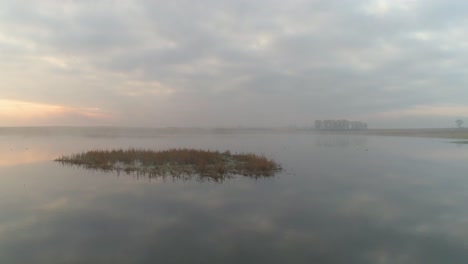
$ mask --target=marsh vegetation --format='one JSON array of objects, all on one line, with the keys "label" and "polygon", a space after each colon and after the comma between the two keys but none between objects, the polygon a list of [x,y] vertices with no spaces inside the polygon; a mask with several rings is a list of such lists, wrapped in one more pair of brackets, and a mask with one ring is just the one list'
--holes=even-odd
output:
[{"label": "marsh vegetation", "polygon": [[194,175],[209,179],[220,180],[237,175],[241,175],[253,177],[269,177],[281,170],[281,166],[274,161],[263,156],[250,153],[233,154],[229,151],[224,152],[192,149],[172,149],[155,151],[146,149],[115,149],[113,150],[95,150],[59,157],[55,161],[68,165],[76,165],[84,167],[88,169],[110,170],[147,176],[151,178],[170,175],[176,177],[190,177]]}]

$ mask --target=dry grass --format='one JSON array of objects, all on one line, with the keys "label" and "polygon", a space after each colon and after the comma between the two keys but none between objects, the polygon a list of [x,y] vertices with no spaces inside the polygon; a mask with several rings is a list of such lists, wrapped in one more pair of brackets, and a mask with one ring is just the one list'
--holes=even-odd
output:
[{"label": "dry grass", "polygon": [[280,165],[274,161],[262,156],[250,153],[232,154],[228,151],[224,152],[190,149],[171,149],[158,151],[137,149],[95,150],[61,157],[55,160],[64,164],[82,166],[89,169],[93,169],[123,171],[129,174],[134,173],[151,177],[168,176],[181,177],[195,175],[205,178],[220,180],[237,174],[246,176],[257,177],[267,177],[272,176],[281,169]]}]

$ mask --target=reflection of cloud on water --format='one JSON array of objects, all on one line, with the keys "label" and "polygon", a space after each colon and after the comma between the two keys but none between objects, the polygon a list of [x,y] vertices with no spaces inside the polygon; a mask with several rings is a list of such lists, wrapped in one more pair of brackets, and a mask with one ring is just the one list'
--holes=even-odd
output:
[{"label": "reflection of cloud on water", "polygon": [[433,138],[400,138],[382,137],[384,140],[380,140],[381,137],[376,136],[371,138],[372,140],[372,153],[374,154],[378,151],[382,154],[389,155],[393,159],[396,157],[412,159],[413,160],[428,161],[440,163],[444,165],[448,162],[459,163],[468,160],[468,148],[461,147],[448,141],[448,140]]},{"label": "reflection of cloud on water", "polygon": [[[289,260],[296,263],[439,263],[444,258],[455,262],[468,257],[461,242],[449,234],[442,234],[440,227],[434,220],[439,211],[421,207],[423,201],[401,199],[372,188],[366,192],[344,191],[331,200],[321,200],[313,196],[306,200],[301,196],[283,195],[288,186],[277,189],[247,180],[224,185],[189,182],[166,183],[161,185],[121,182],[112,177],[101,177],[107,179],[95,182],[96,192],[88,192],[87,185],[80,186],[80,190],[65,197],[61,196],[42,202],[33,220],[24,221],[20,227],[4,230],[0,239],[0,248],[7,249],[9,254],[18,256],[24,262],[46,263],[50,261],[65,262],[70,259],[85,262],[101,262],[126,263],[130,262],[149,263],[174,261],[179,262],[214,262],[222,259],[224,263],[285,263]],[[421,218],[428,226],[423,233],[406,228],[410,226],[422,228]],[[430,247],[438,248],[437,252],[427,252]],[[392,212],[390,217],[382,214],[386,211]],[[116,184],[111,188],[106,188],[106,184]],[[102,175],[92,175],[99,179]],[[334,210],[341,206],[342,210]],[[29,254],[21,254],[26,250]],[[447,219],[450,224],[453,219]],[[41,246],[35,247],[38,242]]]},{"label": "reflection of cloud on water", "polygon": [[419,158],[424,159],[441,162],[452,161],[468,161],[468,149],[456,148],[452,148],[448,149],[444,149],[433,151],[428,152],[426,151],[421,151],[418,155]]},{"label": "reflection of cloud on water", "polygon": [[364,136],[356,136],[336,135],[322,135],[315,138],[315,145],[318,147],[340,148],[355,147],[363,147],[367,146],[368,138]]},{"label": "reflection of cloud on water", "polygon": [[[333,215],[321,210],[314,212],[310,215],[292,211],[285,215],[285,211],[279,212],[280,216],[270,211],[249,219],[248,215],[254,213],[252,208],[244,208],[243,213],[206,209],[201,200],[183,204],[171,198],[164,206],[158,205],[151,206],[151,199],[123,203],[119,197],[95,198],[96,206],[52,214],[44,214],[37,221],[2,234],[3,239],[7,239],[9,243],[0,243],[0,247],[7,249],[10,254],[16,254],[25,263],[45,263],[49,261],[64,262],[69,259],[85,262],[99,262],[128,263],[136,260],[140,263],[167,263],[171,261],[193,263],[212,262],[223,259],[222,263],[285,263],[289,260],[298,263],[378,263],[384,259],[390,263],[440,263],[444,259],[460,261],[467,257],[461,242],[438,234],[428,236],[399,229],[398,223],[382,225],[363,215],[341,216]],[[116,198],[114,202],[119,205],[111,209],[107,204]],[[436,252],[428,252],[428,248],[437,248]],[[165,195],[150,197],[162,199]],[[294,223],[289,225],[282,220]],[[228,202],[225,206],[233,205]],[[41,247],[34,247],[39,243]],[[20,253],[27,251],[26,255]]]},{"label": "reflection of cloud on water", "polygon": [[56,199],[46,203],[46,204],[40,206],[39,208],[40,210],[49,211],[58,211],[66,209],[71,207],[70,205],[70,201],[68,197],[60,197]]},{"label": "reflection of cloud on water", "polygon": [[[440,263],[444,259],[449,259],[460,261],[467,256],[464,245],[468,238],[466,227],[468,223],[468,216],[466,212],[466,201],[468,197],[462,190],[467,185],[466,180],[460,180],[455,176],[419,178],[411,175],[387,175],[375,176],[380,183],[376,186],[372,183],[364,184],[365,188],[358,188],[353,191],[341,193],[340,197],[332,207],[338,207],[336,219],[342,219],[346,222],[356,219],[359,223],[348,224],[343,233],[355,229],[367,234],[362,237],[367,237],[370,233],[386,232],[392,230],[393,234],[381,233],[381,240],[374,241],[375,252],[370,255],[371,263],[378,263],[384,260],[390,261],[381,263],[400,263],[402,257],[410,261],[401,263]],[[356,187],[365,183],[355,179]],[[435,252],[428,252],[430,247],[438,250]],[[361,239],[358,233],[354,239]],[[397,237],[400,241],[392,239]],[[390,253],[385,249],[391,249]],[[348,241],[353,239],[347,237]]]},{"label": "reflection of cloud on water", "polygon": [[19,150],[15,149],[2,149],[0,152],[0,166],[11,166],[23,164],[33,163],[43,161],[51,160],[56,158],[56,154],[52,152],[49,152],[45,150],[29,149],[23,149]]},{"label": "reflection of cloud on water", "polygon": [[[29,228],[35,224],[36,224],[35,218],[24,218],[20,220],[16,219],[9,221],[4,222],[0,222],[0,237],[7,237],[7,235],[12,233],[16,233],[22,230],[23,229]],[[0,246],[1,244],[1,238],[0,240]]]},{"label": "reflection of cloud on water", "polygon": [[405,212],[402,209],[401,205],[396,204],[377,195],[367,192],[360,192],[349,195],[350,196],[343,200],[341,207],[337,210],[344,215],[359,215],[366,214],[375,218],[377,221],[385,223],[390,223],[399,219],[400,219]]},{"label": "reflection of cloud on water", "polygon": [[[462,170],[447,169],[451,163],[439,164],[408,158],[416,152],[434,148],[416,148],[422,144],[394,145],[409,153],[401,156],[390,149],[395,142],[388,140],[378,149],[379,143],[369,142],[371,147],[368,153],[353,155],[356,151],[338,151],[320,149],[320,155],[313,151],[314,141],[306,143],[299,142],[294,150],[287,152],[289,162],[300,165],[295,176],[281,175],[280,180],[254,180],[239,178],[220,184],[210,182],[180,181],[136,181],[131,177],[116,177],[115,173],[102,173],[57,166],[53,164],[32,164],[15,168],[0,168],[0,173],[12,175],[0,187],[0,250],[8,254],[0,254],[0,263],[108,262],[117,263],[208,263],[451,263],[464,263],[468,256],[465,244],[468,239],[466,201],[466,182]],[[9,181],[15,181],[19,187],[9,196]],[[332,162],[324,162],[323,152],[337,158]],[[20,212],[5,210],[9,207],[21,208]],[[14,206],[5,197],[18,199]],[[12,219],[6,219],[4,215],[13,215]],[[24,197],[15,192],[25,192]],[[23,182],[29,187],[24,191]],[[301,155],[294,154],[299,150]]]}]

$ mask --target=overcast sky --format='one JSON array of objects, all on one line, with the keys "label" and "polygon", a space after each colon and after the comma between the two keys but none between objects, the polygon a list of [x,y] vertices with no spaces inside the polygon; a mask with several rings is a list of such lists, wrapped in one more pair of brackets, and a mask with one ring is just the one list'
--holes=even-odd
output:
[{"label": "overcast sky", "polygon": [[0,4],[0,126],[59,125],[84,125],[214,127],[312,125],[315,119],[344,119],[367,121],[370,127],[454,127],[456,118],[468,119],[468,2],[461,0],[267,0],[187,0],[155,1],[79,0],[49,1],[2,0]]}]

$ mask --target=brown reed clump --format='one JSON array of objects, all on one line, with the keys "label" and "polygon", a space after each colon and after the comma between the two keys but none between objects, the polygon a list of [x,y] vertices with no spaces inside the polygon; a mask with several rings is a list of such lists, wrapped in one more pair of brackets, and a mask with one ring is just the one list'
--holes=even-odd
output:
[{"label": "brown reed clump", "polygon": [[208,178],[218,181],[237,174],[246,176],[259,177],[267,177],[272,176],[281,169],[280,165],[271,159],[251,153],[233,154],[228,151],[224,152],[192,149],[172,149],[155,151],[146,149],[134,149],[96,150],[59,157],[55,160],[63,164],[76,165],[91,169],[123,171],[128,174],[134,174],[147,176],[151,178],[170,175],[177,178],[189,175],[198,175],[202,178]]}]

